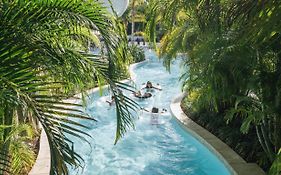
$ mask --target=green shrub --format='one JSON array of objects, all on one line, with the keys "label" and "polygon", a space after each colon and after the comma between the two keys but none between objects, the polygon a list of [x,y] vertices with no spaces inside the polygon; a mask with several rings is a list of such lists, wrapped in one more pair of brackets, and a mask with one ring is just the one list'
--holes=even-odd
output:
[{"label": "green shrub", "polygon": [[129,50],[131,54],[132,57],[131,62],[132,63],[137,63],[145,60],[145,55],[144,50],[136,45],[131,45],[130,47],[129,45]]},{"label": "green shrub", "polygon": [[248,134],[241,134],[240,128],[242,121],[237,118],[233,119],[232,121],[227,124],[223,113],[218,112],[204,108],[196,108],[192,105],[193,95],[190,95],[183,99],[181,106],[185,113],[194,121],[203,127],[216,136],[230,147],[248,162],[255,162],[255,161],[265,169],[268,169],[270,165],[266,159],[265,154],[260,144],[257,136],[255,132],[255,127],[250,127]]}]

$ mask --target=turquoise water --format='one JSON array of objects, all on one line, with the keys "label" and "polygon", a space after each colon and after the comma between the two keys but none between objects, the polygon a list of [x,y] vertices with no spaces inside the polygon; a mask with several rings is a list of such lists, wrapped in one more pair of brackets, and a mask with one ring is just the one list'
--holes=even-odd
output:
[{"label": "turquoise water", "polygon": [[159,117],[156,125],[151,124],[151,114],[144,112],[139,112],[140,116],[135,121],[136,129],[130,131],[114,146],[114,142],[116,126],[115,111],[114,107],[110,107],[105,101],[109,99],[110,95],[106,91],[102,97],[97,94],[92,94],[88,102],[87,112],[96,118],[99,122],[87,122],[86,124],[92,128],[88,133],[95,139],[89,140],[92,148],[88,145],[74,138],[72,139],[75,143],[75,148],[77,152],[81,154],[86,163],[83,172],[72,171],[71,174],[96,175],[191,175],[229,175],[230,173],[221,161],[197,140],[184,130],[180,126],[174,118],[170,115],[169,106],[173,97],[179,93],[181,85],[178,80],[180,73],[180,60],[173,62],[171,66],[171,71],[169,74],[162,64],[153,53],[147,52],[148,61],[133,69],[136,75],[136,85],[139,89],[145,81],[151,80],[154,83],[159,83],[163,90],[152,92],[154,97],[144,100],[135,99],[144,107],[150,109],[154,106],[161,108],[169,109],[168,112]]}]

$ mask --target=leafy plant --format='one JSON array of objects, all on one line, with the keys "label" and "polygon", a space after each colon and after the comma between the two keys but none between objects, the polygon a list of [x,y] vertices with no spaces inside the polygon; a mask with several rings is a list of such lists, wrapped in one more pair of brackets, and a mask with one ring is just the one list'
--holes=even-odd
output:
[{"label": "leafy plant", "polygon": [[[149,17],[150,19],[147,25],[147,32],[150,40],[155,42],[156,30],[156,26],[160,23],[166,31],[162,39],[159,51],[168,69],[172,59],[176,57],[178,53],[185,57],[186,72],[181,76],[184,83],[184,89],[189,93],[197,93],[189,103],[193,112],[202,115],[205,113],[211,114],[213,124],[204,124],[210,129],[221,127],[224,134],[227,132],[228,127],[233,128],[233,133],[240,129],[241,133],[237,136],[242,138],[246,135],[252,135],[253,131],[263,151],[256,150],[257,155],[263,154],[256,161],[262,165],[264,169],[268,170],[269,166],[274,160],[281,145],[281,122],[280,118],[281,114],[280,87],[281,68],[280,63],[281,58],[280,49],[280,28],[281,6],[280,1],[275,0],[271,1],[247,1],[243,0],[235,1],[204,0],[186,1],[175,0],[169,1],[152,0],[149,5],[150,9]],[[233,147],[241,148],[243,141],[237,139],[236,143],[232,143]],[[251,140],[249,145],[255,145],[255,140]],[[216,125],[216,121],[223,125]],[[203,120],[206,115],[199,120]],[[242,146],[244,150],[247,147]]]},{"label": "leafy plant", "polygon": [[276,156],[276,158],[271,167],[269,173],[270,174],[274,175],[275,174],[280,174],[281,172],[281,148]]},{"label": "leafy plant", "polygon": [[[88,127],[79,123],[77,119],[96,121],[93,117],[85,114],[83,104],[77,104],[73,102],[64,100],[71,97],[73,91],[82,93],[82,98],[86,95],[85,91],[89,84],[94,86],[108,83],[113,94],[116,98],[117,114],[117,126],[115,143],[123,136],[126,131],[133,126],[131,111],[138,107],[135,102],[124,96],[120,89],[131,89],[126,85],[118,82],[124,75],[119,71],[120,67],[125,67],[128,62],[127,57],[127,44],[124,27],[116,18],[108,14],[105,8],[95,1],[71,0],[57,0],[49,1],[35,0],[31,1],[25,0],[0,1],[0,46],[0,117],[1,125],[6,126],[14,125],[16,120],[27,124],[32,121],[41,123],[49,141],[51,153],[51,174],[69,174],[68,165],[77,168],[83,166],[83,159],[76,153],[71,141],[65,135],[70,134],[86,141],[85,137],[93,137],[85,131]],[[20,147],[24,148],[22,142],[13,147],[11,142],[8,138],[12,131],[10,127],[6,127],[0,134],[4,143],[1,148],[0,174],[7,173],[18,170],[9,170],[14,159],[11,155],[11,148],[15,151]],[[93,55],[87,52],[89,43],[99,44],[102,37],[106,54]]]},{"label": "leafy plant", "polygon": [[36,134],[35,130],[31,125],[23,124],[15,124],[11,126],[0,126],[0,133],[4,133],[3,132],[4,129],[11,128],[11,131],[6,139],[7,140],[0,140],[0,145],[1,147],[7,143],[8,141],[10,144],[9,151],[11,154],[11,163],[11,174],[27,174],[31,168],[34,162],[36,157],[34,148],[30,145],[28,144],[34,141]]},{"label": "leafy plant", "polygon": [[132,63],[137,63],[145,60],[145,57],[144,50],[136,45],[132,44],[134,45],[130,45],[129,48],[129,50],[132,56]]}]

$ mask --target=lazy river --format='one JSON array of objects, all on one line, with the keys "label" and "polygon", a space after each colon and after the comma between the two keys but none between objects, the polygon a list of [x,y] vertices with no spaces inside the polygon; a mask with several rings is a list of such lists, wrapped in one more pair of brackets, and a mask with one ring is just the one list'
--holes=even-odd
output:
[{"label": "lazy river", "polygon": [[123,138],[115,145],[114,144],[116,125],[116,116],[114,106],[110,107],[106,102],[111,96],[106,92],[100,97],[98,92],[91,94],[88,102],[87,112],[96,118],[99,121],[86,124],[92,128],[88,133],[94,138],[89,141],[93,144],[90,146],[77,139],[73,138],[75,150],[85,159],[85,166],[83,171],[78,172],[73,170],[70,174],[89,175],[227,175],[231,174],[224,164],[206,147],[179,125],[169,112],[169,106],[172,99],[180,92],[181,86],[179,82],[181,60],[174,61],[171,66],[171,73],[167,72],[162,63],[152,52],[146,52],[148,60],[133,68],[134,76],[136,85],[139,89],[145,82],[150,81],[161,85],[163,91],[157,91],[153,93],[153,97],[148,99],[142,100],[136,99],[141,106],[151,109],[154,106],[167,109],[168,111],[164,116],[159,116],[157,125],[151,123],[151,114],[146,112],[140,112],[139,118],[135,120],[135,130],[128,131]]}]

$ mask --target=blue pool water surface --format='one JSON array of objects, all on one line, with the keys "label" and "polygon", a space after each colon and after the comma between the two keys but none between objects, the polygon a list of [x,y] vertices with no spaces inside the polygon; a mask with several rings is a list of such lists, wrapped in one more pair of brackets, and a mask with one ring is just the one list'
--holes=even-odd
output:
[{"label": "blue pool water surface", "polygon": [[174,61],[171,66],[171,73],[167,72],[163,65],[152,52],[147,52],[146,55],[149,60],[134,68],[136,86],[140,88],[142,84],[149,80],[155,84],[159,83],[163,90],[153,92],[153,97],[149,99],[143,100],[136,99],[141,106],[151,109],[153,106],[168,109],[168,112],[158,118],[158,125],[151,124],[151,114],[144,112],[139,112],[139,118],[135,118],[135,130],[131,130],[114,146],[116,126],[116,119],[115,108],[110,106],[105,102],[111,97],[106,91],[101,98],[98,93],[91,94],[88,102],[87,112],[98,120],[98,122],[90,122],[84,123],[91,127],[91,130],[87,132],[94,138],[88,141],[91,143],[91,147],[80,140],[73,138],[75,150],[85,159],[85,166],[83,171],[78,171],[72,170],[71,174],[96,175],[227,175],[231,174],[222,162],[211,152],[190,134],[180,127],[176,120],[171,115],[169,111],[169,106],[172,99],[180,92],[181,86],[179,82],[180,70],[180,60]]}]

